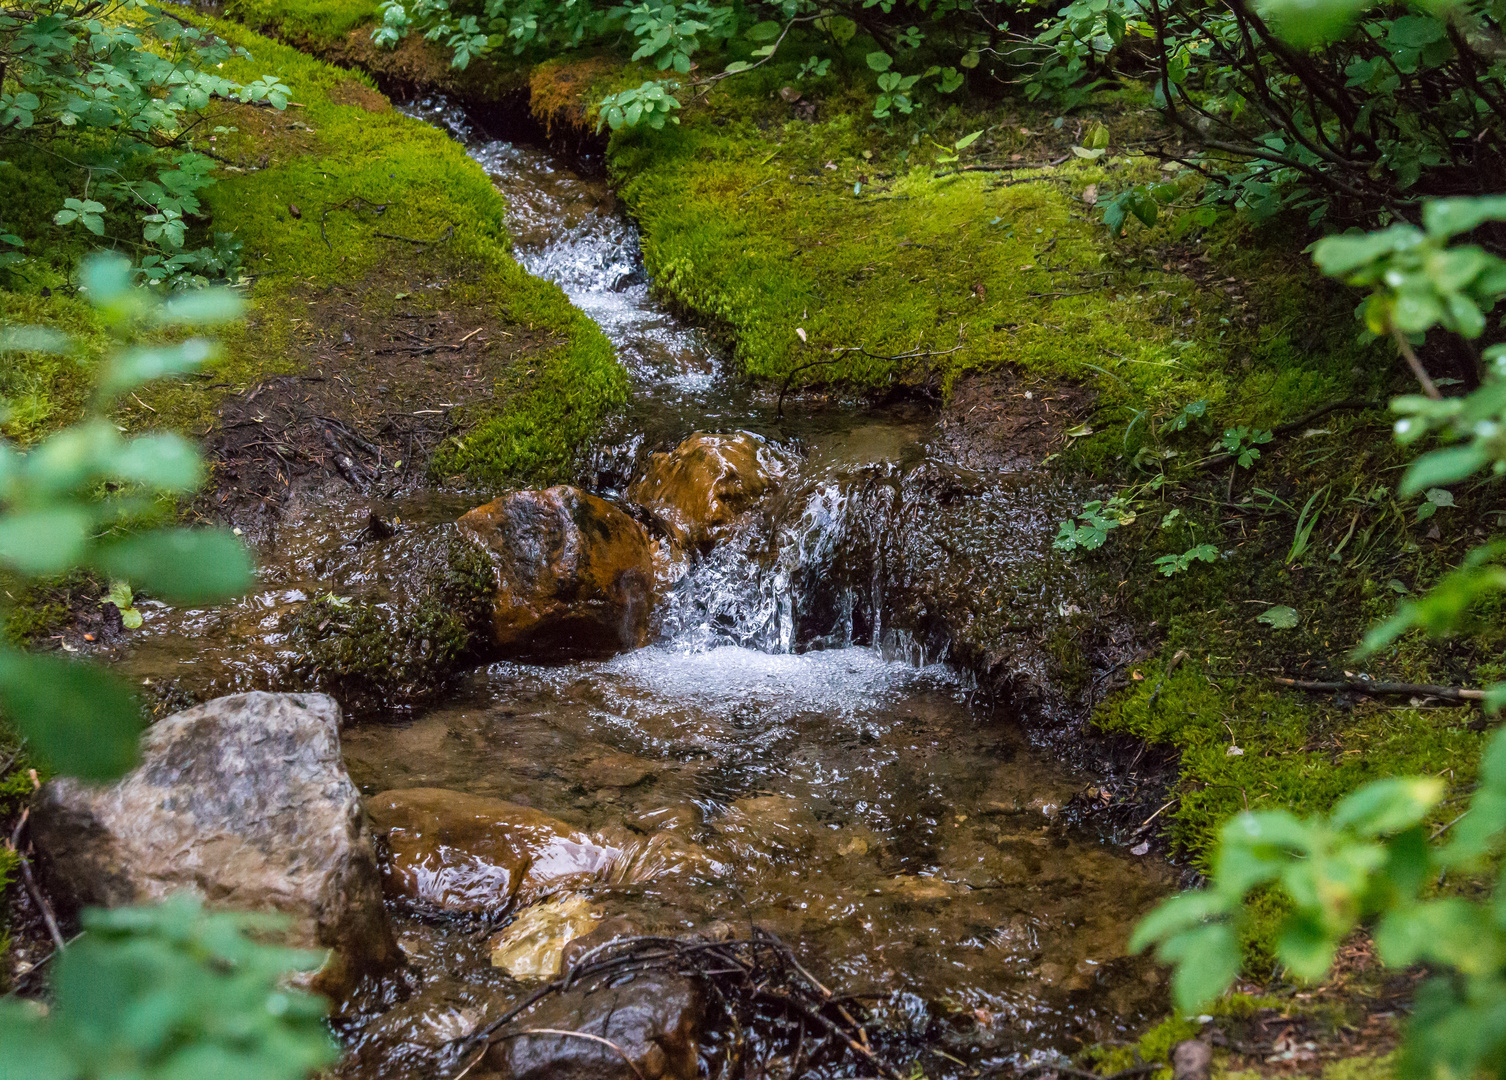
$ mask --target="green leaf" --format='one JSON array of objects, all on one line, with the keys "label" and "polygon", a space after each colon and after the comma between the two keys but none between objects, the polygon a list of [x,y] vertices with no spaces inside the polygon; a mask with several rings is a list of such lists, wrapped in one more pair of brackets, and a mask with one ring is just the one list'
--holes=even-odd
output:
[{"label": "green leaf", "polygon": [[1335,805],[1330,820],[1335,827],[1351,829],[1360,836],[1373,837],[1392,834],[1411,827],[1424,819],[1445,792],[1445,782],[1435,777],[1396,777],[1368,783]]},{"label": "green leaf", "polygon": [[1432,451],[1420,457],[1409,467],[1398,488],[1398,494],[1404,497],[1411,496],[1424,489],[1449,485],[1464,479],[1490,463],[1492,457],[1485,447],[1472,443]]},{"label": "green leaf", "polygon": [[178,528],[157,531],[126,539],[99,550],[93,557],[94,564],[107,573],[149,590],[172,602],[195,603],[226,598],[243,592],[250,582],[252,570],[249,555],[236,537],[227,530]]},{"label": "green leaf", "polygon": [[94,516],[81,506],[61,505],[30,511],[17,511],[0,516],[0,561],[29,576],[41,576],[59,573],[77,564],[87,550]]},{"label": "green leaf", "polygon": [[1312,912],[1295,912],[1284,920],[1276,942],[1277,955],[1283,964],[1301,979],[1312,983],[1321,979],[1330,968],[1338,942],[1325,931],[1323,925]]},{"label": "green leaf", "polygon": [[1164,901],[1143,918],[1134,930],[1128,946],[1130,953],[1139,953],[1152,944],[1197,926],[1213,916],[1227,913],[1229,905],[1224,896],[1208,891],[1194,891],[1183,893]]},{"label": "green leaf", "polygon": [[92,781],[113,780],[135,766],[142,720],[137,703],[120,682],[95,666],[51,656],[0,650],[0,703],[9,722],[28,739],[31,747],[59,772]]},{"label": "green leaf", "polygon": [[1483,974],[1493,971],[1500,962],[1503,950],[1499,934],[1491,924],[1483,908],[1462,898],[1453,897],[1414,904],[1388,913],[1377,926],[1375,936],[1376,949],[1387,966],[1406,967],[1420,961],[1447,965],[1468,974]]},{"label": "green leaf", "polygon": [[123,482],[143,484],[161,491],[182,493],[194,491],[203,481],[203,466],[196,448],[186,440],[175,434],[166,433],[136,438],[128,442],[122,451],[114,457],[109,471],[114,478]]},{"label": "green leaf", "polygon": [[244,314],[246,307],[245,301],[234,292],[221,288],[205,288],[189,292],[177,294],[161,306],[155,314],[155,321],[161,325],[188,326],[204,326],[225,324],[237,320]]},{"label": "green leaf", "polygon": [[1172,981],[1173,998],[1178,1008],[1187,1014],[1199,1012],[1228,989],[1238,974],[1240,963],[1238,941],[1233,927],[1226,923],[1214,923],[1189,930],[1172,938],[1163,944],[1158,954],[1162,960],[1177,964]]},{"label": "green leaf", "polygon": [[887,72],[893,64],[893,58],[886,52],[880,50],[868,53],[865,58],[868,67],[875,72]]},{"label": "green leaf", "polygon": [[748,40],[756,42],[767,42],[778,38],[782,29],[780,23],[773,21],[762,21],[750,26],[744,35]]},{"label": "green leaf", "polygon": [[7,1072],[16,1077],[28,1080],[77,1080],[79,1073],[76,1063],[69,1052],[66,1034],[57,1032],[55,1026],[49,1022],[38,1003],[8,997],[0,1000],[0,1061]]},{"label": "green leaf", "polygon": [[1258,615],[1256,621],[1276,629],[1292,629],[1298,625],[1299,617],[1297,610],[1285,605],[1275,605]]},{"label": "green leaf", "polygon": [[963,136],[954,143],[954,150],[960,151],[970,146],[984,133],[983,128]]},{"label": "green leaf", "polygon": [[1263,0],[1256,5],[1258,13],[1269,23],[1277,35],[1293,46],[1305,49],[1339,40],[1347,36],[1362,12],[1370,6],[1371,0]]},{"label": "green leaf", "polygon": [[59,354],[64,354],[72,350],[72,342],[66,335],[46,327],[34,326],[13,326],[0,328],[0,353],[13,352],[37,352]]},{"label": "green leaf", "polygon": [[[1423,222],[1427,233],[1442,238],[1449,238],[1471,231],[1487,221],[1506,221],[1506,195],[1485,198],[1471,197],[1430,200],[1423,208]],[[1442,31],[1442,24],[1435,20],[1427,20]],[[1405,18],[1393,22],[1393,31],[1396,23],[1406,22]]]}]

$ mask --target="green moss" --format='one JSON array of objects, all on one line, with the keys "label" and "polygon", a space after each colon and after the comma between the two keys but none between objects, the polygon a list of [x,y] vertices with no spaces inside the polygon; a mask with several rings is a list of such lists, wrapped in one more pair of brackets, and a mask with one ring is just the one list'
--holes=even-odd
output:
[{"label": "green moss", "polygon": [[[311,338],[309,304],[338,284],[381,277],[394,263],[430,283],[424,293],[406,297],[368,292],[364,318],[376,321],[397,309],[467,303],[486,309],[501,326],[521,326],[548,345],[516,354],[489,397],[468,402],[463,414],[476,428],[446,448],[436,468],[443,475],[463,473],[488,483],[561,479],[606,414],[626,398],[626,378],[601,330],[571,305],[559,288],[528,275],[510,256],[503,201],[483,171],[452,139],[391,109],[367,78],[333,66],[229,23],[213,21],[210,28],[250,50],[253,59],[227,62],[226,74],[243,80],[274,71],[291,87],[298,109],[236,109],[234,133],[219,137],[217,152],[235,164],[205,196],[217,230],[233,230],[242,242],[256,312],[251,329],[234,334],[212,374],[221,389],[243,387],[255,378],[298,369]],[[158,385],[145,400],[160,421],[187,430],[205,430],[218,395],[205,384]],[[445,241],[419,246],[393,237]]]},{"label": "green moss", "polygon": [[476,545],[450,535],[418,562],[433,568],[396,597],[318,598],[308,603],[293,616],[286,631],[298,657],[290,674],[305,685],[336,694],[348,709],[357,712],[416,705],[439,691],[476,647],[478,635],[484,633],[495,588],[495,574],[485,553]]},{"label": "green moss", "polygon": [[224,7],[226,14],[258,30],[273,31],[282,38],[313,44],[329,44],[344,38],[355,30],[380,21],[380,4],[374,0],[229,0]]}]

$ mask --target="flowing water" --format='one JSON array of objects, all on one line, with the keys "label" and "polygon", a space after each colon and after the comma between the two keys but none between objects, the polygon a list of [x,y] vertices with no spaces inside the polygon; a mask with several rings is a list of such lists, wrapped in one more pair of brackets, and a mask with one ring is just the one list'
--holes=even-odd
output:
[{"label": "flowing water", "polygon": [[[593,908],[651,934],[760,923],[795,945],[804,965],[839,992],[863,995],[892,1029],[969,1065],[1032,1060],[1093,1041],[1122,1038],[1164,1009],[1164,989],[1152,964],[1123,954],[1129,926],[1174,883],[1170,870],[1070,826],[1057,813],[1087,782],[1027,739],[1007,706],[985,701],[946,661],[946,643],[919,631],[911,596],[961,556],[989,569],[989,582],[1029,579],[1061,500],[1029,477],[962,475],[939,449],[928,413],[791,407],[787,417],[729,377],[711,344],[653,304],[631,223],[615,211],[609,190],[534,147],[489,139],[450,104],[431,100],[408,110],[460,139],[508,197],[518,258],[533,272],[557,282],[609,334],[634,379],[634,399],[587,470],[599,491],[619,495],[649,450],[667,448],[696,430],[753,430],[782,469],[777,491],[739,533],[709,555],[678,566],[661,605],[658,641],[614,659],[554,666],[499,663],[468,673],[434,707],[357,726],[344,735],[349,771],[367,795],[395,788],[442,787],[534,806],[631,854],[635,871],[584,891]],[[266,541],[259,589],[241,603],[203,612],[153,609],[126,668],[141,679],[192,683],[195,672],[213,671],[216,691],[268,685],[289,650],[284,616],[320,593],[392,589],[424,547],[476,499],[429,494],[396,501],[317,492],[290,507],[279,533]],[[401,943],[421,974],[414,992],[396,1006],[348,1018],[351,1076],[427,1077],[437,1048],[530,991],[489,964],[485,929],[465,919],[394,905]],[[925,547],[941,527],[922,494],[964,483],[961,538]],[[373,510],[404,523],[393,540],[349,543]],[[924,1059],[931,1076],[958,1071],[945,1056]]]}]

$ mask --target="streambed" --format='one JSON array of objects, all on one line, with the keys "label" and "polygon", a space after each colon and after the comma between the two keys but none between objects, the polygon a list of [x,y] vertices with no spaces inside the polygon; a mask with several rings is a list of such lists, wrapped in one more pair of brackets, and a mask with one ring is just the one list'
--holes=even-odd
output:
[{"label": "streambed", "polygon": [[[553,280],[610,335],[634,381],[634,400],[580,471],[587,487],[620,498],[651,450],[668,449],[695,431],[753,431],[777,463],[777,491],[715,550],[666,568],[653,644],[608,660],[557,664],[495,663],[459,676],[436,703],[361,719],[343,738],[348,768],[364,794],[427,786],[505,799],[545,812],[631,855],[634,871],[578,890],[599,916],[625,918],[638,933],[681,934],[761,924],[794,946],[803,964],[840,994],[862,995],[894,1037],[911,1043],[932,1077],[1074,1049],[1083,1043],[1121,1038],[1165,1010],[1157,967],[1122,953],[1132,922],[1175,885],[1171,870],[1067,824],[1058,813],[1086,784],[1050,753],[1031,745],[1008,707],[989,701],[947,661],[947,643],[919,630],[917,594],[959,560],[987,574],[978,591],[1030,578],[1064,499],[1031,476],[960,469],[925,408],[776,406],[731,377],[706,339],[653,304],[630,222],[616,211],[608,188],[537,148],[490,139],[451,103],[426,100],[407,110],[461,140],[508,197],[517,256],[531,272]],[[152,607],[121,666],[138,681],[181,686],[188,697],[275,686],[296,656],[287,621],[318,597],[397,595],[415,563],[434,556],[456,517],[485,496],[427,491],[354,491],[340,481],[301,491],[260,546],[264,568],[256,591],[238,603],[200,612]],[[344,1074],[365,1079],[429,1077],[442,1047],[533,989],[492,966],[487,939],[500,923],[393,903],[400,943],[418,973],[406,990],[376,995],[341,1022],[352,1052]],[[936,491],[965,493],[961,524],[936,518]],[[1042,594],[1045,609],[1067,601]]]}]

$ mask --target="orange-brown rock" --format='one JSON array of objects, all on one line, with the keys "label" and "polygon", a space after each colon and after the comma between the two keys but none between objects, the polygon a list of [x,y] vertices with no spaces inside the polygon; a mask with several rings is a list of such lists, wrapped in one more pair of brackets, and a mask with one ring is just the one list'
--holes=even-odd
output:
[{"label": "orange-brown rock", "polygon": [[541,490],[519,491],[465,513],[458,523],[462,534],[493,552],[499,582],[492,611],[492,642],[500,655],[601,656],[641,646],[647,642],[654,575],[651,547],[643,528],[619,508],[578,488],[562,486]]},{"label": "orange-brown rock", "polygon": [[774,460],[763,440],[745,431],[732,434],[694,433],[670,452],[652,454],[643,476],[629,488],[628,498],[658,514],[679,546],[705,548],[722,538],[773,484]]},{"label": "orange-brown rock", "polygon": [[382,870],[387,891],[451,910],[499,910],[514,902],[528,903],[554,888],[597,880],[610,869],[619,852],[537,810],[497,799],[437,788],[389,790],[368,800],[367,810],[377,835],[385,836],[388,853]]}]

